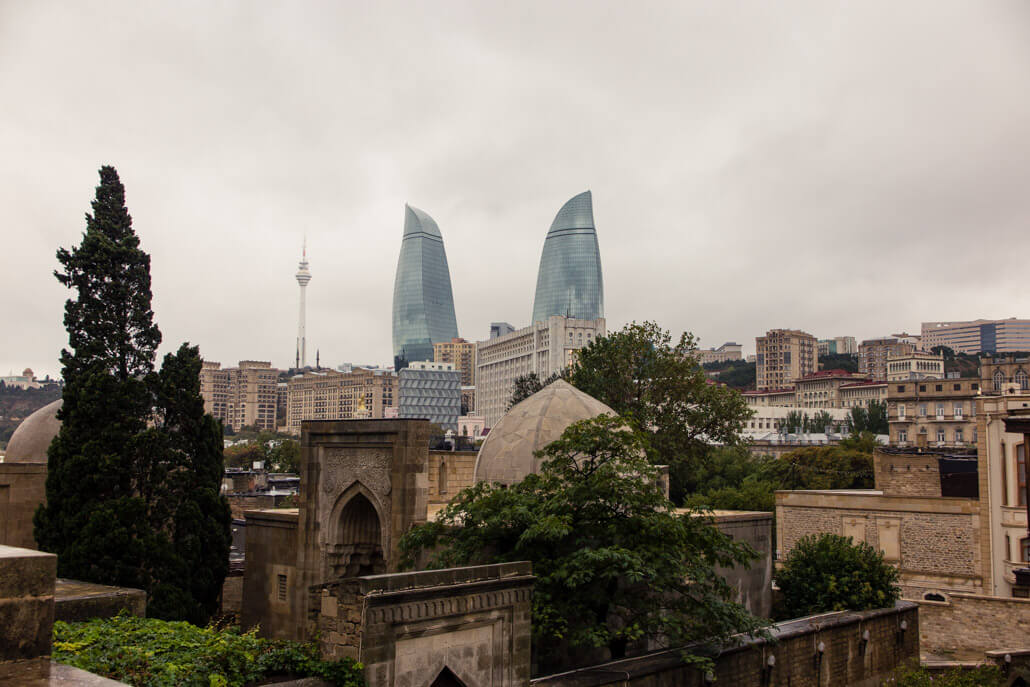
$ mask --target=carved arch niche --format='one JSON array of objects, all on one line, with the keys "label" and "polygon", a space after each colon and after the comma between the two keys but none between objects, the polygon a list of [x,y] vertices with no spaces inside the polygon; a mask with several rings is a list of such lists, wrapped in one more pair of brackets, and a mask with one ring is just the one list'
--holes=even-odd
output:
[{"label": "carved arch niche", "polygon": [[355,482],[341,494],[332,510],[330,518],[325,560],[327,577],[337,579],[385,573],[387,569],[385,560],[386,542],[381,509],[377,497],[360,482]]}]

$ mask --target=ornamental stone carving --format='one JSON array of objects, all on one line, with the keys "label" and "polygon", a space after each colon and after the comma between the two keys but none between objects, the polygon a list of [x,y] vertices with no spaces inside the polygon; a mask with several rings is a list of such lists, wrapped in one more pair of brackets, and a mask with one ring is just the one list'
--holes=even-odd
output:
[{"label": "ornamental stone carving", "polygon": [[387,503],[391,491],[390,458],[384,450],[365,448],[334,447],[324,449],[324,459],[321,474],[321,486],[324,494],[333,495],[341,493],[354,483],[359,481],[379,498],[381,503]]}]

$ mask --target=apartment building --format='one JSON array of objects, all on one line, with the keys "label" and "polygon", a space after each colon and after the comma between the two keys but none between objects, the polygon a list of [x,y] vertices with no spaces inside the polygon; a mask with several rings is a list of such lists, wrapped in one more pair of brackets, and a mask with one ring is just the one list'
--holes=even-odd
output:
[{"label": "apartment building", "polygon": [[277,410],[277,386],[279,370],[271,367],[270,362],[256,361],[240,361],[236,368],[222,368],[219,362],[203,361],[200,375],[201,394],[204,400],[205,412],[222,421],[224,425],[237,432],[245,426],[266,430],[274,430],[276,426]]},{"label": "apartment building", "polygon": [[931,379],[941,379],[945,377],[943,356],[917,350],[910,353],[893,356],[889,355],[887,361],[887,381],[892,382],[908,380]]},{"label": "apartment building", "polygon": [[543,379],[573,364],[577,350],[587,345],[594,339],[606,333],[604,319],[585,320],[552,315],[545,321],[539,321],[528,327],[496,336],[476,343],[476,414],[484,417],[488,428],[494,426],[506,412],[515,379],[532,372]]},{"label": "apartment building", "polygon": [[810,334],[797,330],[775,329],[767,332],[765,336],[756,337],[756,386],[758,390],[771,389],[780,389],[790,385],[796,380],[816,371],[818,362],[816,338]]},{"label": "apartment building", "polygon": [[923,346],[927,351],[937,346],[947,346],[957,353],[1010,353],[1030,351],[1030,320],[1026,319],[1009,318],[998,320],[979,319],[972,321],[948,322],[922,322],[922,336]]},{"label": "apartment building", "polygon": [[857,343],[855,337],[849,336],[843,336],[819,340],[817,344],[818,354],[821,357],[832,355],[839,355],[844,354],[853,355],[857,353]]},{"label": "apartment building", "polygon": [[976,402],[980,396],[980,379],[960,379],[916,380],[902,383],[888,382],[888,417],[891,445],[901,447],[909,446],[956,447],[967,448],[977,443],[978,438],[977,431]]},{"label": "apartment building", "polygon": [[452,363],[461,374],[461,386],[475,386],[475,376],[476,344],[461,338],[453,338],[448,342],[433,343],[434,355],[434,362],[441,363]]},{"label": "apartment building", "polygon": [[899,357],[915,353],[916,347],[911,343],[905,342],[893,337],[864,340],[859,347],[859,363],[858,368],[859,372],[868,376],[877,381],[887,381],[887,363],[889,357]]},{"label": "apartment building", "polygon": [[367,369],[354,367],[349,373],[332,370],[308,371],[289,380],[287,394],[287,416],[286,429],[290,434],[300,435],[302,420],[383,419],[385,409],[395,406],[396,399],[397,377],[395,371],[380,369]]},{"label": "apartment building", "polygon": [[859,382],[866,382],[871,381],[868,376],[858,374],[839,369],[832,369],[815,372],[795,381],[795,390],[797,398],[797,406],[804,408],[826,407],[833,408],[842,408],[842,404],[839,390],[842,386]]}]

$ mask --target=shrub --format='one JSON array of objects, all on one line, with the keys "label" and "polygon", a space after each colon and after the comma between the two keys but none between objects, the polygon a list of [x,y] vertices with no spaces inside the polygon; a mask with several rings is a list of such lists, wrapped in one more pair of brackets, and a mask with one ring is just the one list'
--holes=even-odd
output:
[{"label": "shrub", "polygon": [[833,611],[850,610],[856,611],[892,606],[899,597],[898,571],[884,561],[882,554],[865,543],[854,544],[850,538],[832,534],[818,536],[810,535],[798,541],[774,577],[782,593],[780,617],[785,619]]},{"label": "shrub", "polygon": [[67,664],[139,687],[239,687],[275,675],[294,675],[300,677],[321,677],[340,687],[364,687],[361,665],[349,659],[333,662],[321,660],[316,645],[258,638],[254,630],[243,634],[234,629],[201,628],[185,622],[173,622],[123,615],[112,618],[96,619],[81,623],[55,622],[52,656],[55,661]]}]

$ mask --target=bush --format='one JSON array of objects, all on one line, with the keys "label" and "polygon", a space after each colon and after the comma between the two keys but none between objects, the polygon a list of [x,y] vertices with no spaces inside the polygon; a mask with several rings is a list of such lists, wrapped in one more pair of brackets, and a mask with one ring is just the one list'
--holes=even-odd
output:
[{"label": "bush", "polygon": [[120,615],[114,618],[96,619],[81,623],[54,622],[53,660],[140,687],[239,687],[274,675],[293,675],[299,677],[321,677],[340,687],[364,687],[362,665],[349,659],[333,662],[321,660],[316,645],[258,638],[255,631],[241,633],[234,629],[201,628],[185,622],[173,622]]},{"label": "bush", "polygon": [[918,666],[900,668],[883,683],[883,687],[1003,687],[1005,680],[1001,670],[995,666],[982,666],[971,669],[954,669],[943,672],[939,671],[931,672]]},{"label": "bush", "polygon": [[818,536],[810,535],[798,541],[774,577],[782,593],[781,606],[777,615],[783,619],[800,617],[826,612],[846,610],[858,611],[892,606],[900,595],[898,570],[884,561],[882,554],[865,543],[854,544],[851,538],[832,534]]}]

